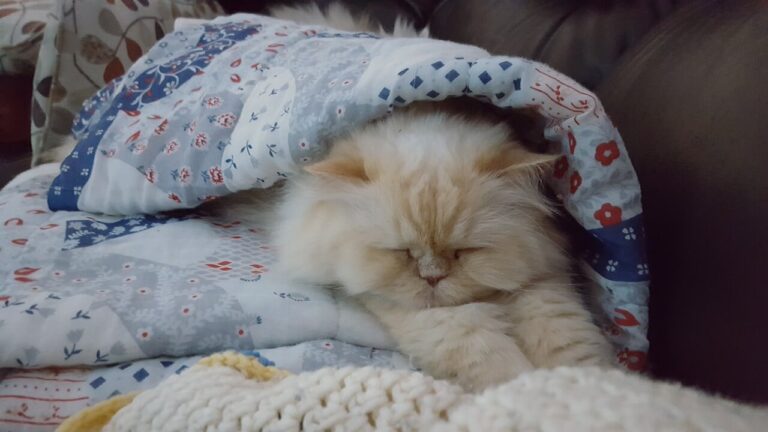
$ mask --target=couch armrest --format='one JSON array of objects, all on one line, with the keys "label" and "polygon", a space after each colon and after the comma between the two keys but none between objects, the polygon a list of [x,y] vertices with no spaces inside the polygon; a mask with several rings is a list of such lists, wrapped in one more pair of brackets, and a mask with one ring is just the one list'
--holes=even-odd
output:
[{"label": "couch armrest", "polygon": [[674,379],[746,400],[768,402],[768,345],[764,342],[768,329],[768,273],[765,268],[768,250],[768,121],[765,117],[768,92],[768,3],[760,0],[697,1],[675,13],[630,54],[598,91],[609,113],[625,139],[642,186],[652,278],[650,305],[650,364],[656,376]]},{"label": "couch armrest", "polygon": [[607,76],[625,51],[633,45],[674,8],[675,0],[651,0],[629,1],[593,0],[444,0],[435,10],[429,24],[434,37],[481,46],[494,54],[519,56],[541,61],[570,76],[589,88],[593,88]]}]

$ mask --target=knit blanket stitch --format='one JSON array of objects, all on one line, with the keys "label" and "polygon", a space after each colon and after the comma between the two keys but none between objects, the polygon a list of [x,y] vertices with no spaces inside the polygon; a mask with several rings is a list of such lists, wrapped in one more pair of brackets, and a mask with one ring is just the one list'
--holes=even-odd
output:
[{"label": "knit blanket stitch", "polygon": [[651,381],[634,374],[591,368],[562,368],[529,372],[480,394],[468,394],[452,384],[409,371],[372,368],[330,368],[294,375],[261,365],[258,360],[227,351],[204,359],[188,371],[168,379],[157,387],[140,394],[119,396],[90,408],[64,422],[58,432],[179,431],[419,431],[534,431],[549,432],[572,431],[640,432],[645,431],[724,431],[735,432],[762,431],[768,422],[768,411],[736,403],[677,385]]}]

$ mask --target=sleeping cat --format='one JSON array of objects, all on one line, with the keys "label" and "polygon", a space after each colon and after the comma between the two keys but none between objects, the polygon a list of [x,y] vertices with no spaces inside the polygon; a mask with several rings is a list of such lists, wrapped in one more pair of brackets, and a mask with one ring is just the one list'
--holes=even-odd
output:
[{"label": "sleeping cat", "polygon": [[507,126],[419,107],[398,111],[335,142],[329,156],[289,182],[278,210],[278,223],[274,235],[282,271],[306,282],[339,285],[344,293],[357,298],[385,325],[404,353],[413,357],[417,365],[432,375],[453,380],[470,389],[480,389],[505,381],[533,368],[566,365],[610,365],[612,349],[595,324],[569,278],[570,261],[562,240],[551,219],[552,209],[539,188],[540,179],[553,157],[529,152],[516,142]]},{"label": "sleeping cat", "polygon": [[[455,381],[469,390],[479,390],[505,381],[534,368],[568,365],[611,365],[611,347],[596,325],[569,277],[570,261],[563,238],[552,223],[553,209],[540,189],[541,178],[555,157],[527,151],[504,122],[456,114],[439,104],[431,103],[405,108],[336,140],[328,157],[290,181],[279,205],[274,238],[283,271],[304,282],[338,285],[344,294],[355,297],[381,321],[395,339],[400,349],[430,375]],[[315,7],[298,13],[286,8],[275,14],[284,18],[302,16],[304,21],[321,22],[324,15]],[[335,6],[329,23],[354,21],[349,12]],[[364,19],[363,29],[370,30],[370,22]]]}]

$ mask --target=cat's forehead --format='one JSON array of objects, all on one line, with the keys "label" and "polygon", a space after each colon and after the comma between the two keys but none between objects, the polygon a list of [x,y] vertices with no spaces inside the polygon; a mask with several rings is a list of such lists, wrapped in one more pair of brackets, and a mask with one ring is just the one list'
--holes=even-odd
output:
[{"label": "cat's forehead", "polygon": [[403,176],[389,184],[392,200],[392,216],[400,235],[405,239],[434,246],[443,246],[458,241],[466,235],[474,212],[475,201],[470,195],[473,189],[468,182],[445,175],[423,172]]}]

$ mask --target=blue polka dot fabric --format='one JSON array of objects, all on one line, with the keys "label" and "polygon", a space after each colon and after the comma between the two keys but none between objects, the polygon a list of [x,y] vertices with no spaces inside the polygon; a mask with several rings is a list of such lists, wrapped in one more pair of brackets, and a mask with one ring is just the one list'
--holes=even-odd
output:
[{"label": "blue polka dot fabric", "polygon": [[523,58],[492,56],[480,48],[436,40],[383,38],[365,33],[348,33],[316,27],[302,26],[256,15],[237,14],[169,34],[117,80],[112,82],[84,104],[72,130],[80,142],[64,163],[47,196],[50,208],[56,210],[77,210],[113,214],[152,213],[195,206],[219,196],[251,188],[265,188],[299,171],[303,165],[322,160],[333,137],[415,101],[437,101],[452,97],[471,96],[502,108],[534,110],[546,121],[545,138],[560,145],[562,156],[557,162],[550,183],[568,212],[590,233],[593,241],[584,262],[587,274],[598,288],[600,304],[605,312],[603,326],[616,345],[618,360],[631,369],[642,370],[645,364],[649,269],[645,255],[639,183],[621,138],[597,98],[574,81],[544,65]]}]

